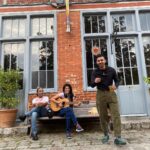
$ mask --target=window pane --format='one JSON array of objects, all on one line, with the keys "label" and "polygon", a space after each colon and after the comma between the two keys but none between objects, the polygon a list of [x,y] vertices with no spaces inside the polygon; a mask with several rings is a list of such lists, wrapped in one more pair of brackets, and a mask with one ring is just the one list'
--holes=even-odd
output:
[{"label": "window pane", "polygon": [[124,80],[124,70],[123,69],[119,69],[117,70],[119,81],[119,85],[125,85]]},{"label": "window pane", "polygon": [[103,15],[88,15],[84,17],[85,31],[85,33],[101,33],[106,32],[106,27],[105,18],[107,18]]},{"label": "window pane", "polygon": [[39,18],[33,18],[32,21],[32,34],[33,36],[40,35],[39,28],[40,30],[39,26],[40,26],[39,20],[40,22]]},{"label": "window pane", "polygon": [[32,89],[36,89],[38,86],[38,71],[34,71],[33,73],[32,71]]},{"label": "window pane", "polygon": [[18,35],[19,28],[18,27],[18,19],[13,19],[12,22],[12,35],[13,37],[17,37]]},{"label": "window pane", "polygon": [[140,84],[139,83],[138,71],[137,68],[133,68],[132,71],[133,79],[134,85],[136,84]]},{"label": "window pane", "polygon": [[47,88],[53,88],[54,86],[54,71],[47,71]]},{"label": "window pane", "polygon": [[25,31],[26,33],[25,28],[25,20],[27,19],[21,18],[13,18],[11,19],[3,19],[3,37],[14,37],[25,36]]},{"label": "window pane", "polygon": [[54,21],[53,17],[40,17],[38,18],[32,18],[32,36],[39,36],[43,35],[41,36],[47,35],[51,35],[52,37],[53,33],[53,28],[54,24],[53,26]]},{"label": "window pane", "polygon": [[31,46],[32,52],[32,71],[38,71],[39,69],[39,42],[32,42]]},{"label": "window pane", "polygon": [[92,17],[90,16],[85,16],[85,23],[84,21],[85,25],[85,33],[91,33],[91,27]]},{"label": "window pane", "polygon": [[92,16],[92,32],[94,33],[98,33],[98,23],[97,16]]},{"label": "window pane", "polygon": [[50,70],[54,70],[54,60],[53,47],[53,41],[48,41],[47,44],[47,69]]},{"label": "window pane", "polygon": [[47,18],[47,33],[45,34],[49,35],[53,35],[54,30],[53,32],[54,25],[53,22],[54,24],[54,18]]},{"label": "window pane", "polygon": [[146,31],[150,30],[150,12],[148,13],[140,13],[140,19],[141,29],[142,31]]},{"label": "window pane", "polygon": [[40,83],[40,87],[45,88],[46,88],[46,71],[40,71],[40,80],[39,78]]},{"label": "window pane", "polygon": [[19,36],[25,36],[25,32],[26,34],[25,30],[26,24],[26,20],[25,19],[21,19],[20,21],[19,19]]},{"label": "window pane", "polygon": [[19,45],[15,44],[12,44],[12,45],[11,49],[12,47],[11,54],[11,69],[12,69],[16,70],[17,68],[17,46]]},{"label": "window pane", "polygon": [[3,37],[11,37],[11,32],[12,20],[11,19],[7,19],[3,21]]},{"label": "window pane", "polygon": [[47,26],[46,22],[46,18],[40,18],[40,32],[42,35],[46,35],[46,29],[47,31],[46,27],[47,28],[46,24]]},{"label": "window pane", "polygon": [[132,83],[131,70],[129,69],[124,69],[125,73],[126,86],[127,85],[132,85]]},{"label": "window pane", "polygon": [[143,48],[145,57],[145,61],[147,72],[147,76],[150,77],[150,36],[146,36],[144,37],[143,38]]},{"label": "window pane", "polygon": [[91,82],[91,78],[93,70],[94,69],[88,69],[87,72],[88,85],[86,86],[90,86]]},{"label": "window pane", "polygon": [[87,64],[87,68],[93,68],[93,58],[91,50],[92,48],[92,42],[93,41],[89,40],[84,41],[86,42],[86,58],[87,62],[86,60]]},{"label": "window pane", "polygon": [[25,70],[24,69],[24,62],[21,60],[24,60],[24,51],[23,53],[24,49],[24,44],[19,44],[18,47],[18,69],[21,71]]},{"label": "window pane", "polygon": [[120,40],[118,39],[116,39],[115,42],[116,58],[116,61],[117,67],[122,67],[123,66],[122,61],[122,53],[120,44]]},{"label": "window pane", "polygon": [[99,32],[101,33],[106,32],[106,30],[105,27],[106,29],[105,24],[105,20],[104,16],[100,16],[98,17],[99,25]]},{"label": "window pane", "polygon": [[39,70],[46,70],[46,56],[47,58],[46,44],[47,42],[46,41],[42,41],[41,43],[40,41],[39,55]]}]

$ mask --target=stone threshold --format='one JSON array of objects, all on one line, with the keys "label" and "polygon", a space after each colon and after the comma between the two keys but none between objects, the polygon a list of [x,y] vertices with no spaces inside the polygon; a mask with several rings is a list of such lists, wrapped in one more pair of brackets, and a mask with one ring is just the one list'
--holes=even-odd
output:
[{"label": "stone threshold", "polygon": [[[150,117],[121,117],[122,123],[122,130],[135,130],[150,129]],[[4,136],[19,135],[26,135],[28,131],[29,125],[28,125],[25,123],[17,123],[15,127],[9,128],[0,128],[0,136]],[[94,121],[90,121],[90,124],[91,122],[93,126],[95,124],[94,128],[95,130],[99,130],[99,125],[98,121],[92,120]],[[89,123],[88,121],[87,123]],[[55,124],[54,125],[55,127]]]}]

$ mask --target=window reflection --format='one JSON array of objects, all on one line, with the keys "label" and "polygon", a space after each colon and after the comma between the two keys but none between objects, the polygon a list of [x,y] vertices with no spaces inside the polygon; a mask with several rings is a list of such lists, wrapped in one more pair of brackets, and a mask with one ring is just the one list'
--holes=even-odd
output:
[{"label": "window reflection", "polygon": [[53,41],[49,40],[50,41],[44,40],[42,41],[40,41],[32,42],[31,46],[32,50],[32,88],[34,89],[38,86],[40,86],[44,88],[53,88],[54,86],[54,71],[53,54]]},{"label": "window reflection", "polygon": [[103,15],[87,15],[84,17],[85,27],[85,33],[101,33],[106,32],[106,27],[105,23],[106,25],[105,16]]},{"label": "window reflection", "polygon": [[134,15],[132,14],[118,14],[120,15],[116,14],[118,15],[112,15],[112,29],[113,27],[112,31],[115,32],[123,32],[134,31],[136,30],[135,27]]},{"label": "window reflection", "polygon": [[150,29],[150,12],[143,12],[145,13],[140,13],[140,18],[141,30],[144,31],[149,31]]},{"label": "window reflection", "polygon": [[15,42],[13,43],[4,43],[2,44],[2,48],[4,52],[4,70],[14,69],[14,70],[18,69],[19,70],[21,75],[22,75],[22,78],[19,83],[20,83],[21,88],[23,88],[23,79],[24,63],[24,53],[25,47],[24,43],[19,42]]},{"label": "window reflection", "polygon": [[123,39],[119,38],[115,40],[115,50],[116,60],[118,75],[120,81],[120,85],[128,85],[139,84],[139,79],[137,67],[136,53],[135,50],[135,43],[134,39]]},{"label": "window reflection", "polygon": [[32,28],[32,36],[39,36],[48,35],[53,36],[53,31],[54,21],[53,17],[41,17],[37,18],[32,18],[32,24],[31,22]]},{"label": "window reflection", "polygon": [[88,38],[85,40],[86,54],[86,60],[87,68],[87,72],[88,86],[90,86],[91,78],[92,71],[96,68],[96,62],[95,55],[94,57],[91,51],[94,46],[99,47],[101,50],[101,54],[105,56],[105,57],[107,61],[107,50],[106,39],[102,38]]},{"label": "window reflection", "polygon": [[144,38],[143,36],[143,48],[145,57],[145,61],[147,72],[147,76],[149,76],[150,78],[150,37],[149,36],[145,36]]},{"label": "window reflection", "polygon": [[18,37],[25,36],[25,31],[26,33],[25,29],[26,19],[24,18],[10,18],[8,19],[4,19],[3,22],[3,37],[7,38],[10,37],[8,38],[13,37]]}]

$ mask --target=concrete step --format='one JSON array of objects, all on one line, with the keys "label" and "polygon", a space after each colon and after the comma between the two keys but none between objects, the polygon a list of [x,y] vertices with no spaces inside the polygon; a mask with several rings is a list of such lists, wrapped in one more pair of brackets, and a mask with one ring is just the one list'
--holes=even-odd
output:
[{"label": "concrete step", "polygon": [[[150,117],[121,117],[122,123],[122,130],[135,130],[150,129]],[[43,120],[39,125],[40,132],[46,133],[65,132],[65,120],[61,119],[63,120],[53,120],[45,121]],[[9,128],[0,128],[0,136],[14,135],[27,134],[29,126],[25,123],[23,123],[17,122],[15,127]],[[99,131],[100,129],[99,119],[97,118],[79,118],[78,120],[79,122],[85,130],[86,131]]]}]

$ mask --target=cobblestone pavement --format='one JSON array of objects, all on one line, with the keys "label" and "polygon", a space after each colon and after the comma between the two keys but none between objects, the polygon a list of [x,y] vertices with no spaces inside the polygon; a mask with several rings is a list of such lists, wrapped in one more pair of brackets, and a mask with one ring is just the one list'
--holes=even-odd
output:
[{"label": "cobblestone pavement", "polygon": [[71,139],[66,139],[65,134],[61,132],[62,133],[57,133],[39,134],[39,139],[38,141],[34,141],[30,138],[29,137],[24,135],[22,136],[1,137],[0,140],[0,150],[31,150],[35,149],[40,150],[150,150],[150,130],[142,130],[138,131],[134,130],[130,130],[128,131],[124,131],[122,132],[122,136],[127,139],[128,142],[126,146],[118,146],[114,145],[113,141],[114,139],[112,135],[111,134],[110,140],[108,144],[102,144],[100,140],[103,134],[101,132],[95,131],[84,132],[79,134],[77,133],[73,133],[73,138]]}]

